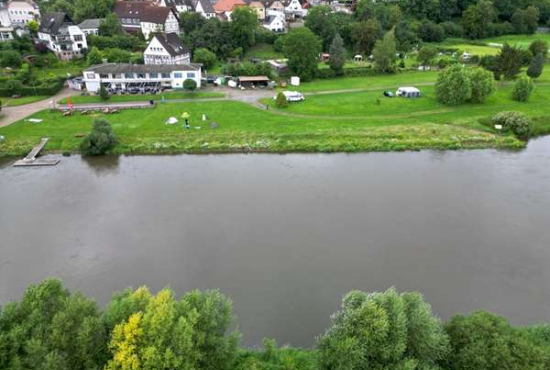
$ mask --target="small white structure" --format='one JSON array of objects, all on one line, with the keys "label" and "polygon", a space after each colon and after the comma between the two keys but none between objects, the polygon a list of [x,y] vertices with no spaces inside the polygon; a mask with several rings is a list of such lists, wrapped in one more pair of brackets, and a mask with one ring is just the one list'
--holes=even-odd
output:
[{"label": "small white structure", "polygon": [[83,71],[84,81],[87,91],[95,93],[99,91],[101,85],[117,90],[125,90],[133,88],[137,88],[144,85],[155,85],[163,88],[182,89],[184,81],[188,79],[195,80],[198,89],[201,85],[202,72],[200,64],[160,65],[141,65],[108,63],[92,66]]},{"label": "small white structure", "polygon": [[396,96],[410,98],[417,98],[421,97],[421,93],[420,90],[414,87],[399,87],[396,92]]},{"label": "small white structure", "polygon": [[470,61],[471,57],[471,54],[468,52],[466,51],[462,54],[461,59],[463,62],[467,62]]},{"label": "small white structure", "polygon": [[167,34],[154,34],[146,49],[143,54],[144,63],[148,65],[163,65],[186,64],[190,63],[190,50],[175,33],[169,33]]},{"label": "small white structure", "polygon": [[300,77],[298,76],[292,76],[290,80],[290,84],[293,86],[299,86],[300,84]]},{"label": "small white structure", "polygon": [[363,56],[361,55],[355,55],[354,57],[354,61],[357,62],[362,62],[363,60]]}]

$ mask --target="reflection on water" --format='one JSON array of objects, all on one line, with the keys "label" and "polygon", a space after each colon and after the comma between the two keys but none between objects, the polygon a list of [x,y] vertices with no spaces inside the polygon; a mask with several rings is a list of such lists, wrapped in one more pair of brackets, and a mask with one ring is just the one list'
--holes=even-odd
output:
[{"label": "reflection on water", "polygon": [[147,284],[154,290],[169,285],[179,294],[192,289],[219,288],[232,298],[245,345],[258,344],[264,336],[273,337],[281,343],[309,346],[328,324],[330,313],[337,309],[342,295],[351,289],[380,290],[395,286],[400,290],[420,290],[442,317],[483,307],[509,317],[516,325],[550,320],[550,234],[547,230],[550,217],[550,137],[533,141],[522,152],[480,151],[385,153],[359,154],[156,156],[81,158],[77,156],[63,157],[59,165],[48,168],[15,168],[0,159],[0,304],[20,297],[26,285],[52,275],[64,279],[70,288],[81,290],[104,304],[115,290]]},{"label": "reflection on water", "polygon": [[86,163],[93,172],[97,175],[115,175],[118,171],[120,159],[120,156],[111,155],[109,156],[96,156],[98,157],[90,156],[82,157],[82,161]]}]

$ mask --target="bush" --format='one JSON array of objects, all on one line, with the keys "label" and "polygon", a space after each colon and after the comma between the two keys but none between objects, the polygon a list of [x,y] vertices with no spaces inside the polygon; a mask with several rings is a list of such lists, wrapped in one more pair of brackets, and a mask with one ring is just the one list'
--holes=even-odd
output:
[{"label": "bush", "polygon": [[7,84],[7,88],[11,96],[12,95],[21,95],[21,93],[23,86],[22,82],[18,80],[9,80]]},{"label": "bush", "polygon": [[534,88],[534,85],[531,78],[524,76],[517,80],[514,86],[513,93],[513,100],[521,102],[526,102],[529,98]]},{"label": "bush", "polygon": [[535,55],[530,64],[527,71],[527,75],[531,78],[536,78],[540,77],[543,71],[544,65],[544,57],[542,53],[539,53]]},{"label": "bush", "polygon": [[280,108],[284,108],[288,107],[288,102],[285,95],[281,92],[280,91],[277,95],[276,102],[276,107]]},{"label": "bush", "polygon": [[474,103],[483,103],[486,99],[488,97],[493,94],[496,88],[495,87],[494,77],[492,73],[481,68],[475,68],[469,71],[469,76],[471,84],[471,96],[470,101]]},{"label": "bush", "polygon": [[535,55],[542,54],[544,58],[545,57],[547,56],[548,52],[548,44],[546,41],[540,40],[534,40],[529,46],[529,51],[531,52],[532,56],[537,56]]},{"label": "bush", "polygon": [[197,84],[195,80],[191,79],[186,79],[183,84],[183,87],[184,89],[192,92],[196,90],[197,86]]},{"label": "bush", "polygon": [[22,59],[20,53],[14,50],[5,50],[1,52],[0,61],[0,66],[3,67],[19,68],[20,67],[22,63]]},{"label": "bush", "polygon": [[439,75],[435,87],[436,97],[439,102],[448,105],[458,105],[465,102],[471,98],[472,90],[471,82],[467,71],[461,65],[456,65],[443,70]]},{"label": "bush", "polygon": [[201,63],[203,65],[204,69],[208,69],[212,68],[216,64],[217,58],[215,54],[209,50],[205,48],[199,48],[194,51],[193,56],[193,62],[197,63]]},{"label": "bush", "polygon": [[99,91],[99,95],[102,101],[106,101],[109,100],[110,97],[109,94],[103,85],[101,85]]},{"label": "bush", "polygon": [[117,142],[110,125],[106,120],[100,119],[95,119],[92,130],[90,134],[84,138],[80,145],[80,149],[83,155],[95,156],[100,155],[104,155],[108,151],[115,146]]},{"label": "bush", "polygon": [[502,125],[502,132],[512,132],[520,138],[525,139],[529,138],[532,132],[533,128],[532,121],[522,113],[514,111],[505,111],[499,113],[492,118],[493,125]]}]

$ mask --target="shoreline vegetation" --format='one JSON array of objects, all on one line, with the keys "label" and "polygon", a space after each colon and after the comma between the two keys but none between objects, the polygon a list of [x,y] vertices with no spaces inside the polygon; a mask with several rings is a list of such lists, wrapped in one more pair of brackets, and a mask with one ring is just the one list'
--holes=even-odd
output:
[{"label": "shoreline vegetation", "polygon": [[232,301],[217,290],[187,292],[178,299],[175,292],[166,288],[153,295],[145,286],[134,290],[129,288],[115,294],[103,310],[92,300],[79,292],[71,293],[58,279],[48,279],[38,284],[29,286],[20,301],[8,303],[0,308],[0,369],[33,369],[41,363],[44,369],[69,370],[177,369],[226,370],[354,370],[377,369],[382,370],[405,369],[447,370],[486,369],[543,370],[550,366],[550,324],[514,327],[504,318],[485,311],[476,311],[466,315],[456,315],[444,322],[434,314],[431,307],[418,292],[399,293],[393,288],[380,292],[351,291],[344,296],[340,310],[332,315],[330,325],[318,338],[310,350],[288,346],[278,347],[274,339],[263,339],[263,348],[244,348],[239,345],[241,335],[236,329]]}]

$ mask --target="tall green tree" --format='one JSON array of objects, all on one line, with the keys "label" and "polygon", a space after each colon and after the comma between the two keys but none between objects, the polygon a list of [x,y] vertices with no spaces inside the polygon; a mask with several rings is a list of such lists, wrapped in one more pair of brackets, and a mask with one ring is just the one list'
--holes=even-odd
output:
[{"label": "tall green tree", "polygon": [[92,48],[89,53],[88,52],[87,59],[88,65],[94,65],[101,64],[102,62],[103,55],[100,50],[96,47],[92,47]]},{"label": "tall green tree", "polygon": [[498,73],[503,76],[505,80],[510,80],[515,79],[520,72],[524,62],[523,51],[519,47],[513,46],[508,45],[510,44],[505,43],[496,58],[496,64],[498,69]]},{"label": "tall green tree", "polygon": [[543,55],[539,52],[532,60],[527,70],[527,74],[530,78],[535,79],[541,76],[544,66],[544,59]]},{"label": "tall green tree", "polygon": [[258,20],[256,12],[248,7],[238,7],[231,13],[231,34],[237,46],[242,48],[245,51],[255,44],[255,36],[258,25]]},{"label": "tall green tree", "polygon": [[200,13],[194,12],[182,12],[179,17],[179,23],[184,35],[186,35],[194,31],[199,30],[205,25],[207,21]]},{"label": "tall green tree", "polygon": [[346,51],[345,50],[343,41],[339,34],[336,34],[333,40],[329,50],[329,67],[339,75],[343,74],[343,68],[345,64]]},{"label": "tall green tree", "polygon": [[121,24],[117,16],[113,13],[109,13],[105,18],[105,19],[99,26],[98,32],[100,36],[107,36],[111,37],[117,35],[122,35],[124,32]]},{"label": "tall green tree", "polygon": [[467,71],[461,65],[455,65],[443,70],[439,75],[435,87],[436,98],[440,102],[447,105],[460,105],[467,101],[471,98],[472,92],[471,82]]},{"label": "tall green tree", "polygon": [[107,361],[107,335],[97,305],[80,294],[72,294],[57,280],[49,279],[37,285],[32,285],[26,290],[21,302],[8,304],[0,312],[0,369],[28,369],[85,370],[100,369]]},{"label": "tall green tree", "polygon": [[412,15],[418,19],[423,19],[427,18],[432,20],[436,20],[439,18],[440,4],[440,0],[404,0],[400,2],[400,4],[406,14]]},{"label": "tall green tree", "polygon": [[317,72],[318,56],[321,51],[321,40],[310,30],[306,27],[301,28],[297,28],[290,31],[285,38],[283,50],[285,55],[288,59],[288,66],[291,72],[296,74],[301,77],[304,81],[308,81],[314,78]]},{"label": "tall green tree", "polygon": [[429,66],[431,61],[434,59],[438,52],[436,48],[432,46],[423,46],[418,52],[416,60],[423,66]]},{"label": "tall green tree", "polygon": [[388,31],[382,40],[377,41],[375,46],[373,50],[374,64],[374,68],[379,72],[384,73],[394,73],[396,69],[396,43],[395,36],[393,31]]},{"label": "tall green tree", "polygon": [[72,15],[73,20],[77,23],[79,23],[86,19],[99,18],[105,18],[109,13],[110,15],[115,3],[115,0],[96,0],[92,1],[88,0],[74,0],[74,11]]},{"label": "tall green tree", "polygon": [[472,68],[474,69],[467,70],[471,84],[471,94],[470,101],[473,103],[484,103],[487,98],[495,92],[496,88],[493,73],[482,68]]},{"label": "tall green tree", "polygon": [[512,328],[505,319],[483,311],[478,311],[468,316],[456,315],[445,325],[445,329],[450,339],[451,351],[443,363],[443,368],[451,370],[477,369],[492,370],[541,370],[545,368],[545,350],[536,344],[526,335],[522,332]]},{"label": "tall green tree", "polygon": [[375,44],[377,40],[381,38],[383,33],[382,28],[379,21],[375,19],[369,19],[365,21],[352,24],[351,35],[352,39],[355,45],[355,50],[356,52],[367,56],[371,54]]},{"label": "tall green tree", "polygon": [[529,52],[530,50],[532,56],[535,57],[538,53],[542,54],[543,58],[547,58],[546,57],[548,53],[548,44],[546,41],[542,40],[534,40],[529,46]]},{"label": "tall green tree", "polygon": [[357,291],[350,292],[344,297],[341,310],[333,315],[332,324],[325,334],[318,340],[319,360],[319,368],[325,370],[400,369],[436,369],[438,362],[444,358],[448,350],[448,340],[439,321],[433,314],[429,305],[425,303],[420,295],[416,293],[398,294],[393,288],[383,293],[368,294]]},{"label": "tall green tree", "polygon": [[328,50],[335,36],[338,32],[332,10],[329,6],[322,5],[320,6],[316,6],[309,10],[308,15],[305,20],[304,25],[312,31],[316,35],[322,39],[323,45],[323,50]]},{"label": "tall green tree", "polygon": [[491,1],[481,0],[480,2],[474,5],[470,5],[467,10],[462,13],[462,23],[464,30],[465,36],[471,39],[477,39],[486,37],[489,35],[487,26],[497,20],[497,12]]}]

